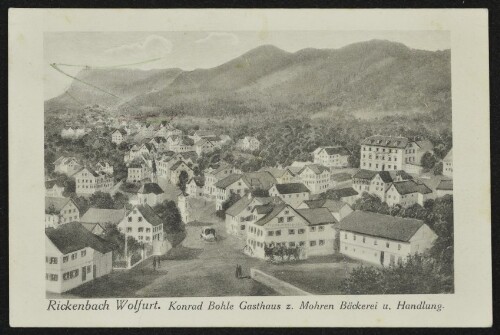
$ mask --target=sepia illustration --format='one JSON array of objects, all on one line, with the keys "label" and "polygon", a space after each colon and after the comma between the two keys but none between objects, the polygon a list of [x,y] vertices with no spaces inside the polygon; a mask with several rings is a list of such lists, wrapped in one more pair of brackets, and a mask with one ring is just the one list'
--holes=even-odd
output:
[{"label": "sepia illustration", "polygon": [[414,294],[454,294],[454,248],[451,59],[450,37],[448,31],[294,31],[132,32],[44,32],[45,283],[47,298],[180,297]]}]

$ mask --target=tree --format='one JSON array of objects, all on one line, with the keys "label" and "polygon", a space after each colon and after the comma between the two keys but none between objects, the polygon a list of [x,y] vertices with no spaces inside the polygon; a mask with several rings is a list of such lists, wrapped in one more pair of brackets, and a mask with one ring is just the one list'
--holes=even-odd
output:
[{"label": "tree", "polygon": [[225,215],[225,211],[241,199],[241,196],[235,193],[231,193],[230,197],[224,202],[222,204],[222,209],[217,211],[216,210],[216,215],[221,218],[224,219]]},{"label": "tree", "polygon": [[114,206],[115,209],[127,208],[130,207],[129,199],[128,196],[120,192],[116,192],[113,198]]},{"label": "tree", "polygon": [[166,233],[171,233],[179,232],[184,230],[182,219],[178,208],[174,201],[169,201],[167,200],[162,203],[157,205],[153,208],[157,215],[161,218],[164,223],[163,227]]},{"label": "tree", "polygon": [[443,171],[443,164],[442,162],[438,162],[434,167],[433,172],[434,175],[442,175]]},{"label": "tree", "polygon": [[437,161],[437,159],[432,153],[428,152],[426,152],[421,158],[421,164],[425,169],[429,170],[433,168]]},{"label": "tree", "polygon": [[186,187],[188,180],[189,176],[187,172],[183,170],[182,170],[179,175],[179,176],[177,185],[185,196],[186,193]]},{"label": "tree", "polygon": [[353,204],[353,209],[374,212],[384,214],[389,214],[390,210],[388,205],[384,202],[376,195],[371,194],[364,192],[360,198]]},{"label": "tree", "polygon": [[105,193],[100,191],[93,193],[89,198],[89,203],[91,208],[92,207],[104,209],[114,209],[115,205],[113,199],[109,193]]}]

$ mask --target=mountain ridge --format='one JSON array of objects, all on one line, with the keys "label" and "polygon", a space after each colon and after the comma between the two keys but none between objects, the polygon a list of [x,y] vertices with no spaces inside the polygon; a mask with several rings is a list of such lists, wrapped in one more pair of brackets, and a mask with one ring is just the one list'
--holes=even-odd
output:
[{"label": "mountain ridge", "polygon": [[339,109],[347,111],[372,110],[375,114],[380,111],[411,110],[433,111],[444,110],[451,114],[451,73],[450,50],[427,51],[410,48],[403,44],[384,40],[372,40],[350,44],[338,49],[319,49],[309,48],[288,52],[272,45],[259,46],[227,62],[213,68],[188,71],[177,69],[161,69],[144,71],[135,69],[81,70],[77,77],[122,98],[118,99],[76,81],[71,84],[68,93],[46,101],[46,111],[61,108],[73,109],[80,107],[75,100],[88,104],[95,103],[115,109],[121,113],[139,113],[145,109],[181,113],[199,116],[224,116],[255,112],[274,112],[311,114],[332,109]]}]

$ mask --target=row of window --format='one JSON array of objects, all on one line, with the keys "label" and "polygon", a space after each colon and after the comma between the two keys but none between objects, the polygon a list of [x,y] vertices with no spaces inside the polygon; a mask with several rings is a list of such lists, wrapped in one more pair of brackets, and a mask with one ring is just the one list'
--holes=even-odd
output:
[{"label": "row of window", "polygon": [[[397,166],[396,165],[392,166],[393,165],[388,165],[387,168],[389,170],[393,169],[396,170],[397,168]],[[367,166],[366,162],[363,162],[363,167],[366,167]],[[372,167],[372,163],[369,163],[368,166],[371,167]],[[378,167],[379,169],[379,164],[375,164],[377,169]]]},{"label": "row of window", "polygon": [[[388,161],[392,161],[392,157],[390,155],[388,158]],[[380,156],[381,157],[381,160],[385,160],[385,156]],[[370,154],[368,157],[368,159],[372,159],[372,155]],[[379,156],[374,156],[376,157],[374,158],[378,160],[379,158]],[[397,161],[397,157],[394,157],[394,161]],[[363,154],[362,157],[365,158],[365,154]]]},{"label": "row of window", "polygon": [[[397,149],[387,149],[387,151],[388,153],[397,152]],[[386,152],[386,148],[380,148],[382,149],[381,152]],[[374,151],[379,152],[379,148],[378,147],[374,148],[377,149]],[[372,148],[370,147],[369,146],[368,151],[372,151]],[[363,151],[366,151],[366,147],[363,147]]]},{"label": "row of window", "polygon": [[[291,242],[277,242],[271,241],[268,245],[272,247],[273,246],[277,247],[280,246],[287,246],[291,247],[300,246],[304,246],[306,245],[306,241]],[[324,246],[325,244],[325,240],[312,240],[308,243],[310,247],[320,246]],[[249,240],[250,244],[251,245],[255,248],[256,247],[264,247],[264,243],[262,242],[257,241],[253,240]]]},{"label": "row of window", "polygon": [[[353,241],[356,241],[357,239],[357,235],[355,234],[353,234]],[[364,236],[362,236],[362,242],[365,243],[366,241],[366,237]],[[386,248],[389,248],[390,246],[390,242],[386,242]],[[346,232],[344,235],[344,239],[348,239],[348,235]],[[378,240],[374,239],[374,245],[378,245]],[[401,250],[401,244],[398,244],[398,250]]]}]

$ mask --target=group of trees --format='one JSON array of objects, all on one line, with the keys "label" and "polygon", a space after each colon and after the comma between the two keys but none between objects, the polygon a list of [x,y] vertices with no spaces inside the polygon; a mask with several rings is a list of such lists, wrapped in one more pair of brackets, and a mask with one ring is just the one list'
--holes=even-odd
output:
[{"label": "group of trees", "polygon": [[175,202],[166,200],[162,203],[155,206],[153,209],[156,213],[162,220],[164,224],[164,231],[167,233],[175,233],[180,232],[184,230],[184,226],[182,220],[179,210]]},{"label": "group of trees", "polygon": [[264,254],[266,258],[273,262],[277,260],[282,261],[291,261],[292,256],[294,260],[299,260],[302,250],[299,246],[287,246],[282,244],[278,245],[273,244],[269,245],[265,243],[264,246]]},{"label": "group of trees", "polygon": [[423,254],[409,256],[406,262],[385,268],[365,267],[355,268],[343,284],[343,290],[347,294],[418,293],[451,293],[454,289],[454,231],[453,208],[453,197],[450,195],[425,201],[424,206],[416,204],[405,208],[400,206],[389,207],[386,203],[381,201],[378,197],[364,193],[361,199],[357,200],[353,207],[355,209],[376,212],[389,215],[422,220],[439,236],[432,247]]}]

